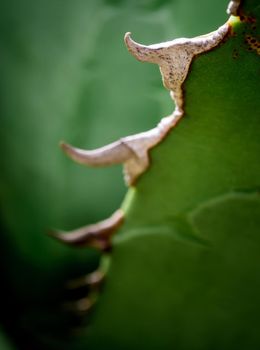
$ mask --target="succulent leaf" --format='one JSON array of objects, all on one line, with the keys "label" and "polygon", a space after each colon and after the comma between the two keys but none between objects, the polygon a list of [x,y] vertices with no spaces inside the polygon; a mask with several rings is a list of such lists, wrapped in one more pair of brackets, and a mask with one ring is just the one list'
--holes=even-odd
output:
[{"label": "succulent leaf", "polygon": [[[124,162],[126,180],[130,186],[120,210],[119,224],[124,215],[124,222],[117,233],[105,225],[106,238],[102,237],[93,243],[100,248],[99,243],[113,243],[113,249],[102,257],[100,269],[96,271],[99,255],[89,249],[79,252],[54,242],[43,234],[51,226],[70,229],[106,217],[115,209],[123,190],[119,169],[105,171],[80,169],[60,155],[56,147],[57,141],[64,137],[74,144],[93,148],[121,137],[128,129],[130,135],[155,126],[159,118],[172,112],[167,109],[167,95],[160,92],[159,78],[152,65],[141,65],[130,58],[124,61],[125,52],[119,38],[129,27],[142,42],[157,41],[163,37],[192,36],[214,29],[222,23],[216,14],[225,1],[189,0],[174,1],[128,2],[109,0],[98,2],[64,1],[62,8],[59,1],[3,0],[1,4],[1,90],[3,94],[1,140],[4,156],[1,160],[1,191],[2,221],[5,232],[1,237],[1,263],[4,299],[1,321],[20,347],[38,349],[165,349],[207,350],[212,349],[259,349],[259,243],[260,135],[259,30],[260,11],[259,0],[232,1],[229,6],[229,31],[211,51],[196,55],[178,93],[171,96],[178,102],[175,112],[150,131],[120,139],[116,145],[124,149],[118,160]],[[90,324],[80,333],[69,333],[68,314],[61,311],[61,305],[81,314],[90,311]],[[63,296],[65,286],[73,294],[77,288],[87,288],[88,294],[71,303],[64,303]],[[87,225],[87,241],[98,233],[97,227]],[[144,13],[152,8],[148,19],[142,21],[140,13]],[[62,145],[70,153],[77,157],[79,151]],[[76,278],[83,273],[91,273],[82,278]],[[168,68],[162,68],[165,77]]]}]

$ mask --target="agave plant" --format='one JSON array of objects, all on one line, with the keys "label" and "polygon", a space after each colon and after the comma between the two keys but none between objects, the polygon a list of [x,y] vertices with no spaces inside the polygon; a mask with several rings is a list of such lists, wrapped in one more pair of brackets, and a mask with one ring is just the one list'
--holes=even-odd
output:
[{"label": "agave plant", "polygon": [[[260,345],[259,326],[259,292],[258,273],[260,264],[258,242],[260,218],[259,179],[260,129],[259,119],[260,103],[259,61],[260,47],[259,27],[260,7],[256,0],[230,1],[228,6],[229,20],[212,33],[191,38],[184,38],[153,45],[141,45],[134,41],[129,32],[124,36],[127,49],[139,60],[159,65],[164,85],[170,92],[170,97],[174,104],[173,112],[148,131],[125,137],[98,149],[87,151],[62,142],[62,149],[76,162],[98,167],[122,163],[124,167],[124,177],[129,189],[121,206],[107,219],[70,232],[51,231],[52,235],[70,245],[91,248],[78,254],[75,250],[67,249],[45,237],[46,252],[54,262],[61,261],[50,278],[51,262],[38,288],[33,283],[30,295],[40,295],[41,286],[48,286],[54,290],[55,297],[44,302],[48,305],[61,299],[61,284],[72,276],[94,271],[84,277],[69,281],[68,289],[86,288],[88,292],[63,306],[88,316],[89,323],[81,328],[81,334],[72,335],[74,343],[64,343],[67,315],[58,335],[45,331],[46,325],[40,322],[35,324],[33,345],[38,348],[51,349],[59,347],[71,349],[186,349],[258,349]],[[27,313],[26,322],[12,321],[9,329],[18,329],[23,324],[32,324],[38,317]],[[72,219],[59,220],[52,217],[43,225],[56,226],[76,222],[72,211]],[[27,244],[19,243],[23,264],[18,270],[25,271]],[[15,298],[15,305],[19,305],[19,299],[23,300],[29,288],[18,280],[14,285],[23,286],[19,298]],[[39,297],[35,298],[33,311],[39,311]],[[58,212],[66,211],[68,198]],[[58,309],[52,309],[52,315],[61,315]],[[68,200],[74,201],[72,189]],[[22,241],[17,233],[12,239]],[[74,184],[77,178],[67,175]],[[113,176],[108,174],[113,187]],[[91,173],[94,178],[99,170]],[[121,73],[118,65],[115,73]],[[16,309],[21,316],[23,310]],[[130,28],[135,36],[135,28]],[[205,20],[196,18],[196,22]]]},{"label": "agave plant", "polygon": [[[95,246],[103,252],[112,247],[111,264],[90,334],[90,342],[94,348],[109,347],[113,348],[198,349],[251,349],[260,347],[259,324],[259,249],[260,217],[259,180],[260,128],[259,124],[260,92],[259,68],[260,40],[257,24],[260,8],[256,1],[231,1],[227,10],[231,16],[227,22],[214,32],[191,39],[178,39],[160,44],[146,46],[134,42],[128,32],[124,37],[128,49],[139,61],[159,64],[164,84],[175,103],[174,112],[149,131],[127,137],[99,149],[87,151],[62,143],[63,150],[75,161],[89,166],[105,166],[120,163],[124,165],[125,180],[130,187],[121,208],[106,220],[69,233],[52,233],[57,238],[72,245]],[[90,296],[86,305],[92,305]]]}]

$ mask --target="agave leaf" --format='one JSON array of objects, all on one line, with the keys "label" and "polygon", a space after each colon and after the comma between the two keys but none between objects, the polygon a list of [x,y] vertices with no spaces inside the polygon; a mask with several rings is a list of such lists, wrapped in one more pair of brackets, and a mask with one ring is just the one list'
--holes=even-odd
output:
[{"label": "agave leaf", "polygon": [[151,152],[151,167],[140,179],[136,187],[130,190],[123,206],[126,213],[125,224],[115,238],[110,273],[92,326],[91,343],[93,349],[101,349],[105,343],[107,348],[120,348],[124,343],[124,348],[163,349],[257,349],[260,343],[259,328],[259,275],[260,173],[260,127],[259,118],[260,104],[259,55],[257,49],[247,40],[248,36],[257,37],[258,30],[254,24],[259,18],[259,6],[257,2],[244,0],[242,8],[244,16],[230,18],[232,29],[228,38],[217,48],[196,58],[184,86],[185,92],[185,116],[164,141]]}]

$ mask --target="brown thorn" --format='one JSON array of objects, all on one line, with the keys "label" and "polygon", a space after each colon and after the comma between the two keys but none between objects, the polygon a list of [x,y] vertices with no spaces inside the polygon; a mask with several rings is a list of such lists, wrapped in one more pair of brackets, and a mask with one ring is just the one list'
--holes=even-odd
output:
[{"label": "brown thorn", "polygon": [[98,287],[103,283],[105,276],[104,272],[100,271],[101,270],[97,270],[85,276],[68,281],[67,285],[65,286],[69,289],[75,289],[83,287],[89,287],[93,288]]},{"label": "brown thorn", "polygon": [[52,237],[68,245],[85,247],[86,246],[93,247],[103,251],[110,247],[110,239],[115,230],[122,224],[124,219],[124,212],[120,209],[113,214],[109,218],[94,224],[83,227],[73,231],[68,232],[50,231],[49,234]]},{"label": "brown thorn", "polygon": [[83,298],[73,302],[67,302],[63,304],[65,309],[65,310],[78,314],[83,314],[87,313],[92,309],[96,302],[96,300],[91,300],[90,298],[86,297],[84,298]]},{"label": "brown thorn", "polygon": [[74,147],[64,142],[60,142],[60,146],[65,153],[72,159],[77,163],[95,167],[111,166],[110,165],[123,163],[130,158],[133,157],[133,153],[131,151],[124,143],[119,140],[103,147],[93,150],[85,150]]}]

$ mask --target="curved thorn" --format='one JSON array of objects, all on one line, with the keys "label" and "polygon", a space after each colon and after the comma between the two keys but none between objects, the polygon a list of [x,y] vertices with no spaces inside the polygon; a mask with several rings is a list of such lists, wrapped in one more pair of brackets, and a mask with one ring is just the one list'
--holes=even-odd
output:
[{"label": "curved thorn", "polygon": [[69,289],[77,289],[83,287],[87,287],[94,288],[98,287],[103,283],[105,276],[104,272],[99,270],[97,270],[85,276],[74,279],[67,282],[66,287]]},{"label": "curved thorn", "polygon": [[75,303],[75,311],[81,313],[86,313],[90,311],[93,307],[96,302],[94,299],[94,301],[86,297],[79,300]]},{"label": "curved thorn", "polygon": [[160,53],[159,49],[148,46],[142,45],[132,40],[130,32],[127,32],[124,37],[124,40],[126,45],[129,52],[140,61],[145,62],[155,63],[159,63],[160,60],[159,55]]},{"label": "curved thorn", "polygon": [[109,165],[122,163],[133,156],[133,152],[120,140],[106,146],[90,151],[77,148],[63,142],[60,143],[60,146],[65,153],[72,159],[78,163],[95,167],[105,166],[109,166]]},{"label": "curved thorn", "polygon": [[82,164],[99,167],[112,165],[114,164],[123,163],[124,166],[125,180],[128,185],[133,185],[135,181],[149,166],[149,150],[160,142],[172,127],[174,127],[182,115],[181,104],[180,104],[173,114],[162,119],[160,123],[154,128],[150,130],[123,138],[118,141],[98,149],[91,151],[85,151],[71,146],[65,143],[61,142],[61,147],[68,156],[77,162]]},{"label": "curved thorn", "polygon": [[124,217],[123,211],[119,208],[112,216],[107,219],[92,225],[81,228],[74,231],[66,232],[53,231],[49,232],[49,235],[58,240],[66,244],[76,246],[85,246],[94,247],[99,249],[104,250],[108,248],[110,244],[110,239],[115,230],[123,223]]},{"label": "curved thorn", "polygon": [[76,314],[83,314],[87,313],[92,309],[96,302],[96,300],[93,300],[88,297],[84,297],[86,298],[83,298],[73,302],[67,302],[63,304],[65,310],[72,312]]},{"label": "curved thorn", "polygon": [[218,45],[225,37],[229,30],[229,25],[226,23],[215,31],[205,35],[192,38],[181,38],[158,44],[148,46],[140,45],[131,39],[130,33],[126,33],[125,40],[126,45],[131,54],[132,54],[139,60],[158,64],[162,75],[164,86],[172,92],[171,95],[173,98],[178,109],[182,111],[184,104],[182,86],[188,74],[190,65],[194,57],[199,54],[209,51]]},{"label": "curved thorn", "polygon": [[234,0],[230,1],[230,2],[228,6],[227,13],[230,15],[238,16],[236,15],[238,15],[238,11],[241,3],[241,0]]}]

